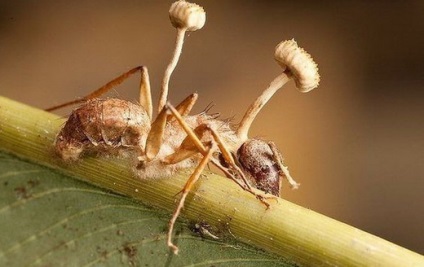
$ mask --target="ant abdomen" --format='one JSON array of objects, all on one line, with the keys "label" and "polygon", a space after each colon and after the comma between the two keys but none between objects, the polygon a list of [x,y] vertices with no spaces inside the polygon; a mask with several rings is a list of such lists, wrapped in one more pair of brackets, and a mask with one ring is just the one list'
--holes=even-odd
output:
[{"label": "ant abdomen", "polygon": [[143,107],[121,99],[109,98],[111,99],[93,99],[88,101],[73,111],[66,123],[56,138],[55,147],[60,156],[65,160],[77,160],[82,152],[93,150],[97,152],[107,151],[110,155],[119,152],[119,148],[125,147],[127,149],[143,150],[147,136],[150,130],[150,119],[146,111]]},{"label": "ant abdomen", "polygon": [[238,160],[243,170],[249,179],[257,189],[258,189],[276,196],[280,196],[281,176],[281,169],[278,163],[278,160],[267,142],[259,139],[250,139],[243,143],[237,151]]}]

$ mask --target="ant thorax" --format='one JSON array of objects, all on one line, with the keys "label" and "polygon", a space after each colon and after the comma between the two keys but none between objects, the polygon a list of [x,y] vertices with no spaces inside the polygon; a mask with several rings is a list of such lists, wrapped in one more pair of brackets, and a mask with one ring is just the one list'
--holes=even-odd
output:
[{"label": "ant thorax", "polygon": [[[165,127],[163,137],[163,142],[159,151],[155,158],[150,161],[142,159],[143,163],[138,162],[138,166],[135,168],[135,172],[138,177],[144,179],[157,179],[170,177],[178,171],[183,169],[194,168],[198,165],[203,156],[199,153],[196,153],[185,159],[173,164],[168,164],[163,162],[167,157],[179,151],[183,142],[188,136],[178,121],[174,119],[168,122]],[[206,111],[198,114],[185,116],[183,118],[185,122],[190,128],[195,129],[206,125],[211,129],[219,133],[225,144],[231,147],[238,147],[239,141],[234,130],[231,129],[229,122],[220,120],[216,118],[216,115],[209,115]],[[208,144],[214,141],[213,136],[208,132],[204,132],[198,139],[204,144]]]}]

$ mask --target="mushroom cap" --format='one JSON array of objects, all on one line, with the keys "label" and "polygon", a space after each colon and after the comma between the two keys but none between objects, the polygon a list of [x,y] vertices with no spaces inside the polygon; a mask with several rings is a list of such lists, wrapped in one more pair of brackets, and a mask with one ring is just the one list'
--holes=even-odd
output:
[{"label": "mushroom cap", "polygon": [[195,31],[202,28],[206,21],[206,13],[202,7],[196,4],[187,2],[183,0],[180,0],[173,3],[170,8],[169,12],[169,16],[172,24],[175,28],[184,28],[188,31]]},{"label": "mushroom cap", "polygon": [[319,85],[320,77],[318,71],[318,67],[310,55],[304,49],[299,47],[294,39],[290,40],[287,40],[280,43],[276,46],[275,53],[275,59],[283,69],[287,73],[291,74],[299,91],[304,92],[308,92],[314,89]]}]

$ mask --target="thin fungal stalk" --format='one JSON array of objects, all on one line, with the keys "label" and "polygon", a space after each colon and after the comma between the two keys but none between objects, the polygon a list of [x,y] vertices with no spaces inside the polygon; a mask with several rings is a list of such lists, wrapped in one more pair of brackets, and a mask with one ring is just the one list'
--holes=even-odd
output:
[{"label": "thin fungal stalk", "polygon": [[181,54],[185,36],[186,28],[177,28],[177,34],[176,38],[175,47],[172,58],[165,71],[165,73],[163,78],[160,98],[158,108],[158,112],[160,112],[166,104],[168,95],[170,78],[179,60]]},{"label": "thin fungal stalk", "polygon": [[236,133],[239,138],[244,141],[248,139],[248,132],[251,125],[259,112],[263,107],[275,93],[278,90],[286,84],[290,79],[290,78],[286,73],[282,73],[273,80],[270,84],[263,92],[251,105],[246,112],[238,128]]}]

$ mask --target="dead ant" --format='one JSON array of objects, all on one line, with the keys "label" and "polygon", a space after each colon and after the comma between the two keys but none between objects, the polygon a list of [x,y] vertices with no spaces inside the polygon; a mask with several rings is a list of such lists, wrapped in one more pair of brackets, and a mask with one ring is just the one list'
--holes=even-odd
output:
[{"label": "dead ant", "polygon": [[[181,192],[181,197],[170,221],[167,242],[176,255],[179,249],[172,243],[173,226],[183,206],[188,193],[208,163],[214,164],[241,187],[251,193],[268,206],[266,199],[280,196],[281,178],[285,177],[293,189],[299,186],[291,177],[279,151],[273,142],[248,137],[248,131],[255,117],[275,92],[291,79],[295,81],[298,89],[304,93],[318,87],[319,79],[317,66],[310,56],[292,40],[282,42],[276,47],[275,58],[283,68],[283,73],[273,80],[269,86],[250,106],[236,130],[231,129],[228,123],[204,112],[193,116],[189,114],[199,95],[193,93],[174,108],[167,100],[169,80],[181,53],[186,31],[194,31],[203,27],[207,15],[201,6],[180,0],[173,4],[169,10],[171,22],[177,30],[176,44],[172,59],[167,68],[163,79],[157,117],[152,123],[153,110],[148,72],[147,67],[141,66],[131,69],[83,98],[47,109],[49,111],[79,103],[84,103],[72,112],[55,141],[55,149],[63,160],[77,160],[84,152],[124,153],[137,155],[137,162],[134,166],[135,173],[141,178],[150,179],[160,177],[169,177],[178,170],[189,168],[195,168]],[[96,98],[118,85],[137,72],[141,73],[139,105],[117,98],[102,99]]]}]

